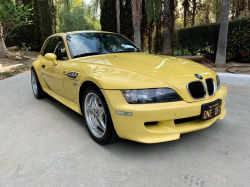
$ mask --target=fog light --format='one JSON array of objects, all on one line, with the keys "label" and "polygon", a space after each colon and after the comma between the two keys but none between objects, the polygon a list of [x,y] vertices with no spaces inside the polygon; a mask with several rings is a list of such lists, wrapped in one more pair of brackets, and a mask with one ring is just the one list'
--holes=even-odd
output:
[{"label": "fog light", "polygon": [[117,111],[116,109],[115,113],[118,115],[132,116],[133,116],[133,113],[131,112]]}]

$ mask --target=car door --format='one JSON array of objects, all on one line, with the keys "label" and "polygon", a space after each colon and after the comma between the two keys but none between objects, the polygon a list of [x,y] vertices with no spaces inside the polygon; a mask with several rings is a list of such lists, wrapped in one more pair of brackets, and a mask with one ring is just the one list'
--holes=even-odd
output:
[{"label": "car door", "polygon": [[44,57],[41,64],[41,73],[43,78],[46,83],[47,88],[56,93],[64,97],[66,97],[66,95],[63,84],[63,79],[62,81],[63,76],[64,64],[68,59],[67,54],[65,47],[64,41],[63,41],[62,37],[57,36],[49,39],[46,44],[45,48],[42,54],[44,56],[48,53],[54,53],[57,57],[57,65],[56,65],[51,61],[48,60]]}]

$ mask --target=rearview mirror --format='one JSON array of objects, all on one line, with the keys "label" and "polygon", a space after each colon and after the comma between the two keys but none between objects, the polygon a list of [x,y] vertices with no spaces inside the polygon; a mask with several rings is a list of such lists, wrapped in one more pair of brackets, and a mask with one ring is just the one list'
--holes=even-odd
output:
[{"label": "rearview mirror", "polygon": [[57,56],[55,54],[51,53],[46,53],[45,56],[46,59],[50,61],[53,61],[54,65],[57,65],[57,61],[56,63]]}]

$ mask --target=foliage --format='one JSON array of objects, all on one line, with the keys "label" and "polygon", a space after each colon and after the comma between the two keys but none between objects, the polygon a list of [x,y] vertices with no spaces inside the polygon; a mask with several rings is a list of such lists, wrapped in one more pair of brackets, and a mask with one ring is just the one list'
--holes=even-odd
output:
[{"label": "foliage", "polygon": [[228,47],[228,54],[231,58],[236,60],[238,59],[243,62],[250,62],[250,19],[246,19],[242,18],[244,19],[240,19],[230,22],[229,26]]},{"label": "foliage", "polygon": [[60,9],[59,14],[59,20],[58,31],[61,32],[71,31],[84,30],[99,30],[100,28],[98,21],[95,17],[91,19],[88,17],[90,16],[89,11],[87,6],[83,4],[80,5],[82,6],[73,6],[72,5],[71,10],[68,11],[67,9],[63,8]]},{"label": "foliage", "polygon": [[14,71],[16,72],[20,72],[20,68],[18,67],[16,67]]},{"label": "foliage", "polygon": [[14,75],[10,72],[8,71],[5,71],[4,73],[3,71],[3,75],[7,77],[10,77]]},{"label": "foliage", "polygon": [[[16,45],[20,47],[22,47],[22,43],[26,43],[31,46],[31,50],[34,50],[39,51],[46,38],[56,32],[56,9],[54,5],[54,0],[21,0],[23,1],[18,1],[18,6],[16,3],[15,7],[17,8],[22,7],[32,7],[31,11],[30,9],[31,14],[27,17],[27,19],[32,21],[32,23],[24,26],[15,30],[14,34],[11,34],[11,38],[10,36],[6,38],[6,46],[11,46]],[[0,1],[4,1],[5,0],[0,0]]]},{"label": "foliage", "polygon": [[[117,32],[117,23],[116,10],[116,6],[114,6],[116,2],[116,0],[110,0],[106,1],[102,1],[104,2],[101,4],[101,12],[100,21],[102,30],[107,31],[113,32]],[[121,24],[122,26],[122,23]],[[122,32],[122,29],[121,30]]]},{"label": "foliage", "polygon": [[[216,54],[218,38],[219,30],[219,24],[210,24],[188,28],[179,30],[178,33],[179,42],[181,43],[182,47],[188,49],[192,55],[199,53],[203,54],[207,54],[211,53]],[[250,62],[250,19],[242,18],[232,21],[231,20],[229,24],[228,35],[228,45],[227,50],[228,58],[238,61],[243,62]]]},{"label": "foliage", "polygon": [[[116,10],[116,6],[113,6],[116,4],[116,0],[110,0],[106,1],[102,0],[103,1],[98,0],[102,3],[100,3],[101,13],[100,18],[101,30],[106,31],[113,32],[117,32],[117,23]],[[132,17],[131,0],[124,0],[126,1],[120,0],[120,18],[121,34],[125,36],[132,41],[133,41],[133,26]],[[95,6],[95,5],[96,4],[92,5]]]},{"label": "foliage", "polygon": [[25,70],[29,67],[27,66],[29,65],[25,64],[20,68]]},{"label": "foliage", "polygon": [[190,52],[192,55],[196,55],[199,52],[204,53],[202,54],[206,53],[208,48],[213,52],[215,52],[217,47],[219,28],[219,24],[209,24],[207,25],[203,25],[184,29],[180,29],[178,32],[178,38],[181,45],[184,49],[187,48]]},{"label": "foliage", "polygon": [[160,19],[161,18],[162,10],[162,0],[149,0],[145,1],[147,2],[147,9],[148,19],[148,23],[152,22],[150,21],[155,21]]},{"label": "foliage", "polygon": [[36,3],[36,10],[34,6],[34,10],[34,18],[34,22],[36,22],[36,31],[39,38],[39,45],[41,46],[47,38],[48,37],[56,32],[56,13],[54,4],[53,0],[37,0]]},{"label": "foliage", "polygon": [[22,51],[22,54],[27,55],[28,53],[28,52],[31,48],[29,45],[27,48],[26,43],[22,43],[22,49],[21,47]]},{"label": "foliage", "polygon": [[32,10],[29,5],[25,6],[24,5],[18,6],[16,6],[13,2],[4,0],[0,0],[0,21],[4,29],[4,33],[3,35],[4,39],[11,34],[12,34],[12,32],[18,28],[22,27],[26,25],[30,25],[32,22],[32,20],[29,20],[29,18],[31,14],[31,10]]}]

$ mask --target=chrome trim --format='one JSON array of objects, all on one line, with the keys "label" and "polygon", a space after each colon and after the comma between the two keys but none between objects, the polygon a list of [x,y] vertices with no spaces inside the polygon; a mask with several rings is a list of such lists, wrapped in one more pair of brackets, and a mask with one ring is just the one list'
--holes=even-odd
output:
[{"label": "chrome trim", "polygon": [[[189,94],[192,99],[197,100],[201,99],[206,98],[207,94],[205,86],[203,82],[201,81],[193,81],[191,82],[190,81],[187,85],[187,89]],[[192,94],[190,93],[189,86],[190,83],[193,83],[194,82],[201,82],[203,86],[204,90],[204,97],[200,98],[193,98]]]},{"label": "chrome trim", "polygon": [[[219,76],[217,74],[216,79],[217,90],[219,90],[220,86],[221,88],[221,81]],[[217,83],[217,76],[220,81],[220,84],[218,85],[217,86],[218,81]]]},{"label": "chrome trim", "polygon": [[[209,96],[213,96],[217,90],[216,87],[214,79],[210,78],[208,78],[205,80],[206,84],[206,86],[207,92]],[[208,79],[212,79],[214,88],[214,90],[213,94],[209,95],[207,84],[207,82],[206,82]]]}]

